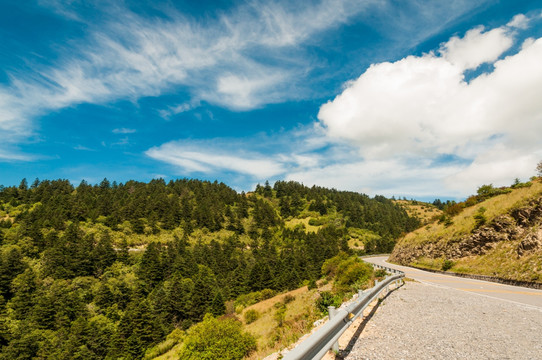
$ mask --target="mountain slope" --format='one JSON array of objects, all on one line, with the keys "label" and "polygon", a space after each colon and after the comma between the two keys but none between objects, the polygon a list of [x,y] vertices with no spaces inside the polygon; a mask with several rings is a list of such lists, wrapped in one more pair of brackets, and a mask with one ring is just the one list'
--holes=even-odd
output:
[{"label": "mountain slope", "polygon": [[276,294],[319,279],[323,263],[343,251],[350,252],[348,241],[350,233],[369,233],[362,251],[388,251],[399,235],[417,227],[419,222],[390,200],[380,196],[372,198],[363,194],[306,186],[293,182],[259,185],[249,194],[239,193],[222,183],[183,179],[166,182],[160,179],[146,183],[131,181],[121,184],[105,180],[95,186],[82,181],[76,188],[67,180],[36,180],[29,186],[25,179],[18,187],[0,187],[0,360],[41,358],[62,359],[141,358],[147,349],[159,343],[175,329],[187,329],[203,320],[207,312],[219,317],[227,311],[226,305],[252,293]]},{"label": "mountain slope", "polygon": [[448,270],[459,273],[486,275],[510,280],[542,283],[542,183],[538,180],[531,184],[513,189],[499,189],[500,194],[463,209],[460,213],[452,217],[442,218],[440,222],[435,222],[408,234],[398,242],[389,260],[404,265],[411,265],[440,270]]}]

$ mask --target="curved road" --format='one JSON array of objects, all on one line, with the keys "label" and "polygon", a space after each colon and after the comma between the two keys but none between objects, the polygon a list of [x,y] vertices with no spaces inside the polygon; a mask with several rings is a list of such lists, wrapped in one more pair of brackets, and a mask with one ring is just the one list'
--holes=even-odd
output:
[{"label": "curved road", "polygon": [[430,272],[393,264],[386,262],[388,256],[367,257],[362,260],[375,264],[403,271],[406,275],[406,277],[414,279],[420,282],[436,286],[455,289],[493,298],[525,305],[532,307],[542,311],[542,290],[533,289],[490,282],[472,279],[440,274]]}]

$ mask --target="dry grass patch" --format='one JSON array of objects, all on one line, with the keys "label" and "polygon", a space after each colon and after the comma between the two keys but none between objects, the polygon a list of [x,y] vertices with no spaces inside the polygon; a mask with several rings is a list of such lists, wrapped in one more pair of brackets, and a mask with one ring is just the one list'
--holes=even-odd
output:
[{"label": "dry grass patch", "polygon": [[400,240],[399,247],[405,247],[414,246],[425,243],[442,241],[446,242],[453,241],[472,232],[475,227],[475,222],[474,215],[483,207],[486,209],[485,214],[488,223],[498,216],[510,212],[512,209],[524,206],[532,199],[542,195],[542,183],[538,182],[533,182],[532,186],[513,190],[511,193],[499,195],[484,201],[471,207],[466,208],[459,214],[452,218],[452,224],[448,226],[436,222],[429,224],[410,233]]},{"label": "dry grass patch", "polygon": [[[261,315],[257,320],[249,324],[244,324],[244,329],[256,337],[258,346],[258,350],[249,357],[250,360],[262,359],[268,355],[278,351],[297,341],[301,336],[310,331],[312,325],[319,317],[314,304],[319,292],[315,289],[310,291],[306,286],[301,288],[279,295],[250,306],[245,309],[241,315],[244,323],[244,314],[250,310],[255,310]],[[318,290],[322,291],[331,288],[329,284]],[[279,319],[282,324],[279,326]]]},{"label": "dry grass patch", "polygon": [[426,224],[430,223],[435,216],[440,216],[443,212],[432,204],[423,202],[408,200],[395,200],[395,202],[403,207],[409,216],[418,218],[422,224]]}]

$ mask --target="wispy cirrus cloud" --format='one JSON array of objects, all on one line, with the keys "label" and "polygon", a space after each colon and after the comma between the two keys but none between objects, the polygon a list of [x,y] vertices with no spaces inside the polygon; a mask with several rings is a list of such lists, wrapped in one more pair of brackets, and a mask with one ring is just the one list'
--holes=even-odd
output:
[{"label": "wispy cirrus cloud", "polygon": [[137,131],[136,129],[124,128],[117,128],[112,130],[112,132],[115,134],[129,134],[136,133]]},{"label": "wispy cirrus cloud", "polygon": [[[32,64],[33,73],[7,74],[11,81],[0,87],[1,101],[0,128],[8,130],[2,138],[5,143],[16,144],[33,132],[36,127],[32,122],[43,114],[83,103],[102,104],[124,99],[135,101],[144,96],[157,96],[183,88],[190,96],[186,103],[193,104],[203,101],[237,111],[254,109],[273,103],[304,98],[312,91],[308,77],[312,69],[321,65],[307,48],[318,44],[313,36],[335,28],[360,14],[381,11],[385,14],[393,2],[386,0],[323,0],[300,4],[280,1],[267,2],[253,1],[208,17],[203,20],[169,9],[160,16],[144,18],[126,7],[122,1],[103,2],[97,1],[91,3],[79,1],[41,0],[40,4],[69,20],[84,24],[86,37],[70,41],[69,45],[53,44],[58,50],[57,60],[42,64]],[[424,5],[423,19],[430,19],[428,15],[446,13],[451,20],[485,1],[460,1],[450,5]],[[168,118],[184,109],[173,106],[160,112],[161,116]],[[96,12],[101,15],[88,20],[82,9]],[[442,26],[431,19],[429,35]],[[405,14],[404,22],[416,23]],[[395,26],[402,21],[394,21]]]},{"label": "wispy cirrus cloud", "polygon": [[[83,103],[102,103],[126,98],[136,100],[143,96],[155,96],[176,86],[187,86],[194,97],[233,109],[244,110],[279,101],[292,95],[286,91],[289,85],[286,77],[302,73],[304,66],[294,64],[303,60],[302,52],[295,47],[315,33],[345,21],[366,6],[350,0],[324,0],[304,7],[294,7],[276,2],[246,4],[205,22],[198,22],[187,15],[176,12],[160,18],[144,18],[115,2],[110,4],[102,3],[105,21],[95,23],[77,12],[77,6],[83,6],[79,1],[42,1],[41,3],[72,20],[84,22],[90,36],[77,42],[76,46],[60,52],[59,59],[53,66],[35,64],[33,73],[8,74],[10,83],[0,86],[2,114],[0,118],[0,127],[14,131],[30,127],[19,123],[45,112]],[[288,66],[274,66],[285,51],[291,59]],[[257,58],[263,54],[267,55],[264,61]]]}]

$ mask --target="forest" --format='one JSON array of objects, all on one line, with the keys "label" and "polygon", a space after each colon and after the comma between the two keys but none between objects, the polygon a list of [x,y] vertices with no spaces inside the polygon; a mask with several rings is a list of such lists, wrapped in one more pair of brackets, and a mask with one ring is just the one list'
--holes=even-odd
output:
[{"label": "forest", "polygon": [[[278,181],[272,186],[267,182],[249,193],[237,192],[223,183],[186,179],[118,183],[105,180],[93,186],[83,181],[76,187],[67,180],[36,180],[29,185],[24,178],[18,186],[0,187],[0,359],[141,359],[147,349],[161,342],[175,329],[187,329],[203,320],[206,314],[219,317],[227,312],[226,304],[244,295],[266,289],[274,293],[293,289],[322,277],[322,265],[339,254],[390,252],[397,238],[419,226],[419,220],[408,216],[403,208],[387,198],[305,185],[290,181]],[[354,228],[371,234],[361,250],[352,250],[347,242]]]}]

